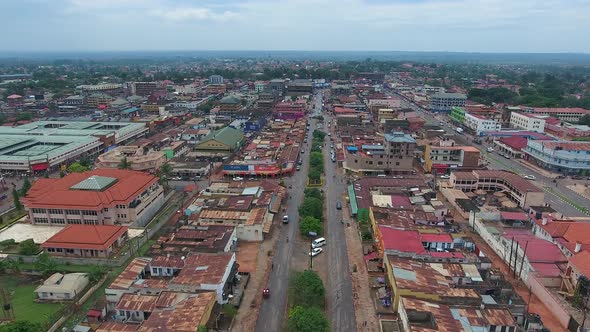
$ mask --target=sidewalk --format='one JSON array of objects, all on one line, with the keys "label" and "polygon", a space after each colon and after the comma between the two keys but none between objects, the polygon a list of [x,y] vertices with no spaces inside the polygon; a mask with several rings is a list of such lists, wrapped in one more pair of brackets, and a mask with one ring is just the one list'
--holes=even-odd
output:
[{"label": "sidewalk", "polygon": [[523,166],[543,175],[544,176],[550,178],[555,178],[561,174],[551,172],[543,169],[524,160],[520,159],[516,160]]}]

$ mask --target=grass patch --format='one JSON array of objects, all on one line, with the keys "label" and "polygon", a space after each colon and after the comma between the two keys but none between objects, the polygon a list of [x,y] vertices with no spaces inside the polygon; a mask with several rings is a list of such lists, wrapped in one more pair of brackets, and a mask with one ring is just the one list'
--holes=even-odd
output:
[{"label": "grass patch", "polygon": [[46,324],[56,317],[54,317],[55,313],[64,305],[57,303],[35,303],[36,295],[34,292],[37,286],[32,284],[19,284],[24,279],[13,276],[2,276],[0,279],[0,286],[7,290],[7,293],[13,306],[16,320],[25,320]]},{"label": "grass patch", "polygon": [[578,210],[585,214],[590,216],[590,210],[587,208],[583,206],[578,204],[569,198],[554,190],[550,187],[545,187],[545,190],[556,196],[565,202],[569,204]]},{"label": "grass patch", "polygon": [[11,225],[26,215],[28,213],[24,210],[18,210],[14,209],[2,215],[0,221],[0,229],[2,229]]},{"label": "grass patch", "polygon": [[[58,264],[56,269],[60,272],[77,272],[88,273],[92,271],[93,267],[93,265],[82,265],[62,264]],[[30,271],[37,270],[34,263],[19,263],[19,268],[23,271]]]}]

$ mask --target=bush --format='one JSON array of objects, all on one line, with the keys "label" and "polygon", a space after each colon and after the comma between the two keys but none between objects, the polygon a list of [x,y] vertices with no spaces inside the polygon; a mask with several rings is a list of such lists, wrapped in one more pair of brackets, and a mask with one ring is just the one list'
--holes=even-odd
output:
[{"label": "bush", "polygon": [[0,241],[0,247],[3,248],[9,247],[16,244],[15,240],[13,239],[6,239],[8,240]]},{"label": "bush", "polygon": [[304,196],[307,197],[311,197],[316,198],[322,200],[323,198],[323,196],[319,189],[315,188],[306,188],[304,191]]},{"label": "bush", "polygon": [[34,239],[28,239],[21,242],[20,241],[20,245],[19,254],[24,255],[33,255],[37,254],[40,250],[40,249],[39,245],[35,244],[33,240]]},{"label": "bush", "polygon": [[307,236],[310,232],[314,232],[320,235],[323,231],[322,223],[319,219],[309,216],[305,217],[299,224],[300,232],[303,236]]},{"label": "bush", "polygon": [[306,197],[303,202],[299,208],[299,215],[303,218],[310,216],[320,220],[322,220],[323,208],[323,203],[320,199],[312,197]]},{"label": "bush", "polygon": [[322,280],[316,272],[309,270],[301,272],[297,272],[294,274],[290,283],[290,302],[295,306],[324,308],[325,302],[325,289]]},{"label": "bush", "polygon": [[287,324],[287,331],[292,332],[326,332],[330,331],[330,325],[324,313],[319,309],[315,307],[307,307],[297,306],[290,309]]}]

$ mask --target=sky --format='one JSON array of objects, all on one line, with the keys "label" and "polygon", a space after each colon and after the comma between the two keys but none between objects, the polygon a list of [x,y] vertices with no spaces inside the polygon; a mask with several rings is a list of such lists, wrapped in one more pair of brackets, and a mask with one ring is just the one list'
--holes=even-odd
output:
[{"label": "sky", "polygon": [[63,52],[68,51],[156,51],[179,50],[236,50],[407,51],[500,52],[560,53],[565,52],[590,53],[590,0],[0,0],[0,52],[17,51]]}]

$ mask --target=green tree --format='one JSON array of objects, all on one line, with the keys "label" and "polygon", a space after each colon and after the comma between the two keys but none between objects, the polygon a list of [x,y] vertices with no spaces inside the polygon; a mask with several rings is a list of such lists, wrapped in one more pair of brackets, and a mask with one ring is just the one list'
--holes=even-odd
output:
[{"label": "green tree", "polygon": [[79,173],[84,172],[89,170],[89,167],[85,166],[78,162],[73,162],[68,168],[68,172],[73,173]]},{"label": "green tree", "polygon": [[123,157],[120,162],[118,166],[119,169],[130,169],[131,167],[131,161],[130,163],[127,159],[127,157]]},{"label": "green tree", "polygon": [[321,171],[323,171],[324,162],[323,158],[323,154],[320,152],[311,152],[310,157],[309,163],[311,167],[316,168],[317,168]]},{"label": "green tree", "polygon": [[287,323],[287,332],[326,332],[330,331],[330,324],[322,310],[316,307],[311,307],[295,306],[289,310],[289,315]]},{"label": "green tree", "polygon": [[20,201],[19,195],[16,189],[14,187],[12,193],[14,206],[17,211],[21,211],[23,208],[23,206],[21,202]]},{"label": "green tree", "polygon": [[306,188],[304,191],[304,196],[307,197],[312,197],[320,199],[320,200],[323,199],[323,196],[319,189],[315,188]]},{"label": "green tree", "polygon": [[294,306],[313,307],[324,308],[325,302],[325,288],[321,279],[316,272],[310,270],[306,270],[302,272],[296,272],[292,277],[292,279],[289,284],[289,301]]},{"label": "green tree", "polygon": [[590,115],[586,114],[581,117],[578,123],[578,124],[583,125],[590,125]]},{"label": "green tree", "polygon": [[93,284],[99,281],[107,272],[107,267],[103,265],[93,265],[88,274],[89,280]]},{"label": "green tree", "polygon": [[321,234],[323,231],[323,229],[321,221],[319,219],[309,216],[304,217],[299,224],[299,227],[301,235],[306,236],[311,232],[315,232],[317,234]]},{"label": "green tree", "polygon": [[46,253],[41,253],[35,261],[34,265],[36,270],[42,273],[43,276],[48,276],[56,272],[57,270],[57,262],[50,256]]},{"label": "green tree", "polygon": [[319,183],[321,179],[321,172],[315,168],[311,168],[309,171],[308,176],[310,180],[314,183]]},{"label": "green tree", "polygon": [[32,120],[32,114],[28,112],[21,112],[23,113],[19,113],[16,118],[16,121],[28,121]]},{"label": "green tree", "polygon": [[20,241],[19,248],[19,254],[24,255],[34,255],[38,253],[40,249],[39,245],[35,244],[33,240],[34,239],[28,239],[21,242]]},{"label": "green tree", "polygon": [[23,182],[23,184],[20,191],[20,195],[22,196],[26,196],[27,192],[29,191],[32,186],[32,185],[29,179],[27,178],[25,178]]},{"label": "green tree", "polygon": [[20,321],[16,321],[0,325],[0,332],[36,332],[44,330],[41,324],[42,323],[26,321],[18,320]]},{"label": "green tree", "polygon": [[83,156],[79,161],[80,165],[81,165],[88,168],[92,165],[93,161],[92,159],[87,156]]},{"label": "green tree", "polygon": [[168,187],[168,180],[170,179],[172,172],[172,167],[168,164],[166,163],[161,166],[158,173],[159,177],[159,183]]},{"label": "green tree", "polygon": [[322,220],[323,204],[321,200],[317,198],[311,197],[305,197],[303,202],[299,208],[299,215],[303,218],[310,216],[320,220]]}]

